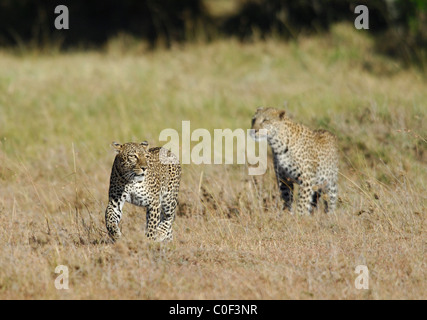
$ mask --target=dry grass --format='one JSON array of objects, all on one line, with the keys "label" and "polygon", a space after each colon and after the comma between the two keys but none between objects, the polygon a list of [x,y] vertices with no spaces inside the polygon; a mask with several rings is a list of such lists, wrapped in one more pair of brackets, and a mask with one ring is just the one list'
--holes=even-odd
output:
[{"label": "dry grass", "polygon": [[[5,299],[386,299],[426,299],[425,223],[426,209],[427,154],[425,116],[427,96],[425,79],[415,70],[404,70],[394,62],[373,54],[371,41],[347,26],[337,26],[330,36],[286,44],[269,41],[243,45],[232,40],[150,53],[128,50],[113,42],[106,53],[87,52],[62,55],[39,55],[32,52],[20,57],[0,52],[0,283],[0,298]],[[326,215],[319,211],[310,217],[291,216],[282,211],[271,163],[265,176],[249,177],[244,166],[207,166],[185,165],[173,244],[150,243],[143,237],[144,209],[126,205],[122,226],[124,238],[114,246],[107,241],[104,220],[110,169],[114,155],[109,146],[110,141],[148,141],[157,145],[158,133],[165,128],[181,129],[181,120],[191,120],[191,128],[249,128],[251,116],[258,105],[281,106],[285,102],[293,118],[310,126],[330,129],[339,136],[341,148],[340,202],[336,214]],[[67,265],[70,271],[70,290],[55,290],[56,265]],[[367,265],[370,272],[370,290],[355,290],[356,265]]]}]

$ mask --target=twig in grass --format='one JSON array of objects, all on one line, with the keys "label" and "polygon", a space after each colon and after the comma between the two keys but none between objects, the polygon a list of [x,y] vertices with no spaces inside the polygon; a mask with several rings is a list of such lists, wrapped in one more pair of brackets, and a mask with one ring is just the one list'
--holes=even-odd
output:
[{"label": "twig in grass", "polygon": [[[383,210],[379,204],[375,201],[374,204],[380,212],[382,212],[384,216],[392,228],[394,230],[398,232],[401,236],[402,234],[401,230],[396,227],[390,219],[383,211]],[[347,176],[340,172],[338,173],[350,182],[363,194],[369,199],[370,197],[370,195]]]}]

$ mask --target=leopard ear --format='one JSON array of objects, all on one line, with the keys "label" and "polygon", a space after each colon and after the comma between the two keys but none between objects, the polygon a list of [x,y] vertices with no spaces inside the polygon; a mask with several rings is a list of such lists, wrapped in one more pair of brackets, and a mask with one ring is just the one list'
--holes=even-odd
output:
[{"label": "leopard ear", "polygon": [[144,148],[144,149],[148,149],[149,147],[149,143],[146,141],[144,141],[140,143]]},{"label": "leopard ear", "polygon": [[280,110],[282,111],[279,111],[279,119],[282,120],[284,119],[286,112],[284,110]]},{"label": "leopard ear", "polygon": [[119,143],[113,141],[111,145],[115,150],[118,154],[121,150],[122,148],[122,145]]},{"label": "leopard ear", "polygon": [[261,111],[265,108],[263,107],[259,107],[255,110],[258,112],[259,111]]}]

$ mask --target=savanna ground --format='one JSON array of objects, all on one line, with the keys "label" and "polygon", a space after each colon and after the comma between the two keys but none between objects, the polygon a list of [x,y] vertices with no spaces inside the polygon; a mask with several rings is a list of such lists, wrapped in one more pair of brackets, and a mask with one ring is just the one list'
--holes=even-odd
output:
[{"label": "savanna ground", "polygon": [[[125,37],[112,41],[104,51],[46,54],[32,52],[16,55],[3,50],[0,55],[0,299],[426,299],[426,183],[427,179],[426,80],[416,67],[404,68],[397,62],[374,53],[372,40],[350,26],[336,25],[330,34],[287,43],[273,39],[244,44],[231,40],[216,41],[210,44],[191,44],[166,50],[146,51],[143,46]],[[147,140],[153,145],[159,145],[159,132],[167,127],[181,131],[181,120],[191,120],[191,129],[247,128],[257,106],[284,106],[293,119],[313,128],[327,128],[338,136],[340,145],[340,200],[335,214],[326,215],[320,210],[311,216],[294,216],[282,211],[271,160],[265,176],[249,177],[245,165],[184,165],[177,217],[174,224],[175,240],[167,244],[150,243],[144,236],[145,209],[125,204],[121,227],[125,237],[117,244],[109,243],[104,224],[104,212],[108,199],[109,176],[114,155],[109,143]],[[69,266],[69,290],[57,290],[54,285],[57,265]],[[356,290],[356,265],[366,265],[369,270],[369,290]]]}]

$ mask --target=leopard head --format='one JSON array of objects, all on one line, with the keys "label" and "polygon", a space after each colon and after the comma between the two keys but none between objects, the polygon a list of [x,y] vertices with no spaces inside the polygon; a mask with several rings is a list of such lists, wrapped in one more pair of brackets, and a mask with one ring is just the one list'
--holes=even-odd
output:
[{"label": "leopard head", "polygon": [[149,149],[149,144],[145,141],[141,143],[137,143],[131,142],[122,144],[114,142],[111,144],[116,151],[115,166],[120,176],[129,181],[140,181],[144,176],[146,170],[148,166],[146,158],[146,155]]},{"label": "leopard head", "polygon": [[263,108],[261,107],[257,109],[255,114],[252,119],[252,129],[250,132],[253,139],[257,141],[264,140],[275,135],[279,123],[285,119],[285,111],[273,108]]}]

